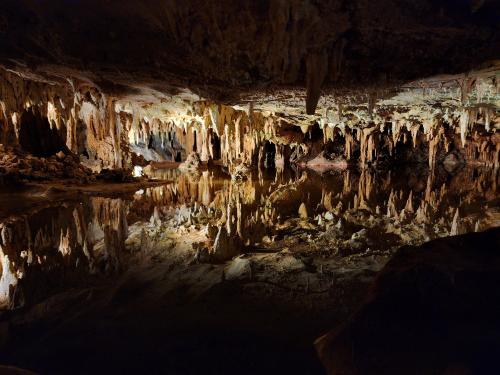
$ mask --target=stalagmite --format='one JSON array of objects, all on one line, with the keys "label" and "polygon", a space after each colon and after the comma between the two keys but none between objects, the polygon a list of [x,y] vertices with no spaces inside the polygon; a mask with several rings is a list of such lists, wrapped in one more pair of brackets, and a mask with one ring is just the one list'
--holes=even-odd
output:
[{"label": "stalagmite", "polygon": [[13,293],[13,289],[17,286],[18,278],[16,275],[11,269],[11,263],[8,256],[3,253],[0,246],[0,269],[2,272],[0,278],[0,309],[4,309],[10,307],[12,302],[11,297]]},{"label": "stalagmite", "polygon": [[459,212],[458,208],[457,208],[454,215],[450,231],[450,235],[458,235],[459,233],[459,220],[460,220],[459,216]]},{"label": "stalagmite", "polygon": [[298,211],[299,217],[302,219],[306,219],[308,218],[308,214],[307,209],[304,203],[301,203],[301,204]]}]

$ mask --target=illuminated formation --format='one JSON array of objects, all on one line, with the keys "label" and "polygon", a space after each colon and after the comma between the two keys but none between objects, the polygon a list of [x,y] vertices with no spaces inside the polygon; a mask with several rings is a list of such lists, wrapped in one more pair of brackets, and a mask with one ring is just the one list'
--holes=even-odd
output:
[{"label": "illuminated formation", "polygon": [[[197,100],[193,94],[175,96],[164,106],[162,102],[144,103],[133,97],[122,99],[100,92],[96,87],[76,81],[64,82],[49,82],[25,79],[22,75],[4,71],[1,77],[1,97],[2,146],[6,155],[15,153],[14,146],[37,157],[47,157],[62,151],[78,156],[83,165],[96,172],[104,168],[133,168],[135,160],[184,162],[190,153],[197,153],[202,163],[220,160],[232,173],[239,164],[249,166],[281,166],[296,164],[313,168],[344,168],[350,165],[366,166],[382,163],[422,163],[426,157],[430,169],[437,163],[472,163],[498,168],[500,144],[496,132],[500,124],[498,109],[499,93],[496,68],[466,76],[444,77],[437,83],[432,80],[413,83],[394,93],[382,93],[379,99],[371,94],[359,99],[325,96],[321,101],[315,115],[305,115],[303,109],[285,101],[276,105],[252,103],[245,107],[216,104],[206,100]],[[22,164],[12,162],[12,158],[4,157],[2,163],[7,173],[23,172]],[[50,175],[54,168],[52,164],[42,171]],[[78,167],[81,171],[76,177],[89,173],[84,168]],[[36,164],[35,159],[31,158],[24,162]]]}]

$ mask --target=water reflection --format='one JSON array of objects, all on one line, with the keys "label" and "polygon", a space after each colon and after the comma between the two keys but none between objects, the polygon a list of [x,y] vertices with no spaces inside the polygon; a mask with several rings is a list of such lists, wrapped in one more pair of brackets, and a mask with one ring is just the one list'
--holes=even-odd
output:
[{"label": "water reflection", "polygon": [[124,248],[123,244],[127,234],[126,205],[122,199],[112,199],[97,197],[89,197],[80,202],[74,201],[32,211],[28,214],[9,217],[0,223],[0,255],[2,262],[0,284],[0,308],[22,306],[26,300],[34,300],[50,291],[62,288],[78,280],[83,281],[87,275],[102,271],[109,272],[118,268]]},{"label": "water reflection", "polygon": [[142,215],[151,216],[156,208],[156,216],[174,206],[182,205],[196,209],[195,205],[212,209],[217,213],[211,216],[212,224],[225,225],[228,233],[237,235],[249,246],[259,242],[262,236],[274,233],[276,228],[288,220],[299,218],[299,211],[317,226],[329,221],[336,222],[347,215],[360,216],[369,224],[377,219],[390,219],[399,226],[409,224],[421,227],[426,240],[439,236],[452,235],[481,230],[498,225],[498,171],[490,169],[465,169],[453,176],[433,173],[408,171],[403,174],[366,170],[359,173],[352,171],[339,172],[320,176],[312,172],[286,170],[277,172],[274,176],[252,176],[245,181],[236,183],[228,179],[223,179],[208,172],[196,177],[180,175],[176,182],[149,189],[136,197],[132,206],[134,211],[141,210]]},{"label": "water reflection", "polygon": [[242,181],[233,181],[218,170],[204,171],[196,175],[183,175],[171,170],[155,171],[161,178],[168,177],[172,182],[139,191],[133,195],[119,198],[85,197],[7,217],[0,222],[0,309],[13,308],[32,303],[59,290],[114,274],[123,270],[132,251],[126,244],[132,228],[144,226],[162,231],[166,224],[169,228],[206,228],[206,240],[202,246],[213,261],[224,261],[243,251],[276,251],[291,245],[309,246],[318,242],[333,254],[341,256],[389,250],[405,244],[417,244],[437,237],[481,230],[500,225],[498,206],[498,171],[490,169],[464,169],[456,175],[411,171],[398,173],[367,170],[336,172],[320,175],[310,171],[279,170],[272,174],[254,172]]}]

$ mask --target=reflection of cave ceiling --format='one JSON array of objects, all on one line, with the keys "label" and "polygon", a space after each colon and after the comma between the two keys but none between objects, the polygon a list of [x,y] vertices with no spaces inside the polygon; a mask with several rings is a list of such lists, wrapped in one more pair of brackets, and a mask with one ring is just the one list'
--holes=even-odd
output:
[{"label": "reflection of cave ceiling", "polygon": [[307,108],[310,113],[314,108],[322,87],[324,92],[336,97],[357,94],[383,95],[401,83],[413,81],[434,75],[463,73],[500,57],[499,3],[493,0],[343,1],[224,1],[176,0],[167,1],[67,0],[38,1],[30,0],[3,0],[0,18],[0,60],[3,65],[13,69],[34,72],[47,77],[63,79],[70,77],[95,84],[105,93],[120,96],[131,94],[141,95],[145,101],[152,101],[151,96],[186,88],[201,96],[233,103],[260,102],[292,104],[304,103],[307,88]]}]

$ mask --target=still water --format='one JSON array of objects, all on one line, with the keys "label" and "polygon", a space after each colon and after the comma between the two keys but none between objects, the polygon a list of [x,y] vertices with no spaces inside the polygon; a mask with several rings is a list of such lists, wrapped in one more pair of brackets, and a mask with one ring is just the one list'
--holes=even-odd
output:
[{"label": "still water", "polygon": [[302,249],[313,256],[333,256],[346,259],[381,254],[386,256],[402,245],[417,245],[435,238],[482,230],[500,225],[498,187],[499,173],[490,169],[464,169],[456,174],[420,172],[354,171],[332,172],[320,175],[310,171],[287,170],[255,172],[244,181],[233,181],[218,170],[205,171],[195,175],[184,175],[175,170],[155,170],[152,177],[167,181],[159,185],[139,190],[132,194],[64,193],[57,190],[42,191],[35,189],[20,191],[5,191],[0,193],[0,309],[9,310],[25,307],[65,290],[114,278],[124,272],[140,258],[140,254],[154,247],[156,255],[168,256],[170,249],[192,251],[193,262],[223,263],[242,253],[269,253],[292,249]]}]

